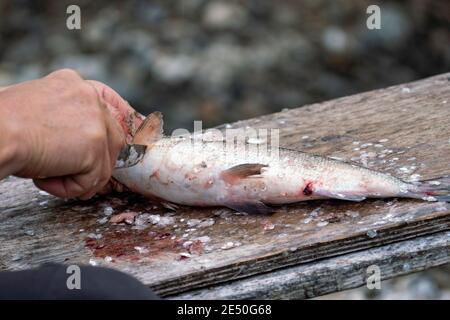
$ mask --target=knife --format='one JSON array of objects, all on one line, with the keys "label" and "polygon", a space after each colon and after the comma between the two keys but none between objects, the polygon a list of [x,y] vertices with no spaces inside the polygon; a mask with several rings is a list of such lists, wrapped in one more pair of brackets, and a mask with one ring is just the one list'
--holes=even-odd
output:
[{"label": "knife", "polygon": [[128,144],[127,146],[123,148],[120,152],[117,160],[115,164],[115,169],[118,169],[131,167],[135,165],[140,161],[142,160],[145,154],[147,147],[146,145],[134,144]]}]

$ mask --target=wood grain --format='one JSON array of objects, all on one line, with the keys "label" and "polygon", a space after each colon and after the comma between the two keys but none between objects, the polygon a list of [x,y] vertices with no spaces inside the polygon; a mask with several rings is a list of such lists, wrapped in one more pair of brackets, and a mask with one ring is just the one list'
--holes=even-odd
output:
[{"label": "wood grain", "polygon": [[[368,278],[374,274],[369,267],[376,266],[380,269],[380,276],[382,280],[423,270],[450,262],[450,231],[439,233],[370,249],[291,267],[215,286],[205,289],[196,290],[183,294],[169,297],[174,299],[305,299],[366,285]],[[384,287],[382,281],[380,291]]]},{"label": "wood grain", "polygon": [[[11,178],[0,182],[0,270],[13,270],[32,267],[45,262],[83,263],[94,262],[128,272],[138,278],[162,295],[173,295],[203,287],[269,272],[279,269],[401,241],[450,229],[450,204],[401,199],[370,200],[359,203],[350,203],[342,201],[316,201],[278,208],[275,214],[269,216],[241,215],[224,208],[180,208],[175,212],[159,207],[136,195],[118,194],[97,198],[87,202],[63,201],[41,193],[27,180]],[[286,147],[362,163],[372,168],[404,178],[425,179],[438,178],[450,173],[450,88],[449,73],[416,82],[342,98],[235,123],[231,127],[280,128],[280,144]],[[112,209],[115,214],[128,211],[153,214],[153,218],[171,222],[150,224],[140,231],[133,225],[107,223],[106,213]],[[105,261],[104,257],[111,257],[112,262]]]}]

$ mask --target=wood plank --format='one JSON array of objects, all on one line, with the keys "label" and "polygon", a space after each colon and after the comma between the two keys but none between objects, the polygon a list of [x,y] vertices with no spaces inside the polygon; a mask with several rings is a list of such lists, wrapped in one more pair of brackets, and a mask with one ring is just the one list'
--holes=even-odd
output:
[{"label": "wood plank", "polygon": [[[0,270],[12,270],[31,267],[45,262],[88,263],[91,258],[100,264],[116,268],[134,275],[162,295],[171,295],[226,281],[242,278],[290,266],[450,229],[450,204],[401,199],[370,200],[359,203],[350,203],[342,201],[316,201],[281,207],[271,216],[240,215],[223,208],[180,208],[174,213],[155,206],[139,196],[127,194],[118,194],[97,198],[88,202],[64,201],[39,193],[29,181],[13,178],[0,182]],[[287,147],[364,163],[372,168],[406,178],[431,179],[450,173],[450,163],[442,160],[450,158],[450,90],[449,73],[416,82],[355,95],[232,124],[230,127],[281,128],[280,145]],[[113,225],[104,221],[109,207],[113,209],[115,214],[129,210],[139,213],[150,213],[155,223],[158,216],[164,219],[158,224],[148,224],[144,230],[138,230],[135,225]],[[208,236],[210,241],[203,243],[195,239]],[[101,235],[102,239],[89,239],[93,235]],[[105,256],[111,257],[114,262],[105,262]],[[187,258],[188,251],[193,255]]]},{"label": "wood plank", "polygon": [[[170,299],[305,299],[366,285],[368,276],[374,274],[368,271],[368,267],[375,265],[380,269],[380,277],[384,280],[442,265],[450,262],[450,231],[445,231],[430,236],[426,236],[353,253],[348,254],[287,268],[264,274],[254,276],[237,281],[220,285],[216,285],[209,288],[196,290],[180,295],[171,296]],[[383,290],[383,282],[380,289]]]}]

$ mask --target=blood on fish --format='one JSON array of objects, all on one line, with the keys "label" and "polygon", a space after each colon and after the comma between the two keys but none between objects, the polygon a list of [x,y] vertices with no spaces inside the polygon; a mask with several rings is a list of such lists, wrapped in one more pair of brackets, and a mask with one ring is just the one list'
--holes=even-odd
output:
[{"label": "blood on fish", "polygon": [[155,170],[150,176],[150,180],[152,178],[159,179],[159,170]]},{"label": "blood on fish", "polygon": [[207,189],[211,188],[214,183],[212,180],[208,180],[203,186],[206,190]]},{"label": "blood on fish", "polygon": [[313,184],[312,182],[308,182],[304,188],[303,190],[303,194],[306,196],[311,196],[313,193]]}]

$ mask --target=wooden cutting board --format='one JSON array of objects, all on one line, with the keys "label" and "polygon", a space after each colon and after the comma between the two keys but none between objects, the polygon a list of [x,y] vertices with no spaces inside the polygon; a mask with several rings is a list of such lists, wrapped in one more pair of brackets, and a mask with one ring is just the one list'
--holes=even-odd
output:
[{"label": "wooden cutting board", "polygon": [[[197,208],[181,207],[174,212],[156,205],[139,196],[125,193],[96,198],[86,202],[72,200],[64,201],[38,191],[30,181],[11,177],[0,182],[0,270],[14,270],[33,267],[46,262],[59,262],[69,264],[98,264],[118,269],[133,275],[165,297],[211,285],[265,273],[282,268],[418,237],[450,229],[450,204],[404,199],[369,200],[357,203],[334,200],[319,201],[279,207],[273,215],[243,215],[224,208]],[[281,146],[355,162],[406,179],[435,179],[450,173],[450,74],[443,74],[419,81],[306,106],[231,124],[225,127],[279,128]],[[109,222],[110,217],[124,212],[146,214],[132,224],[113,224]],[[148,223],[142,221],[146,216]]]}]

